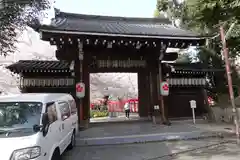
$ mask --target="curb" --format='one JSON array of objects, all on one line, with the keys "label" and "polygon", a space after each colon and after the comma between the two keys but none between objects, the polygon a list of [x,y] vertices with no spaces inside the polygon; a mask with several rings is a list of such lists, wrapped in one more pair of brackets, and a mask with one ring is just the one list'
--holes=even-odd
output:
[{"label": "curb", "polygon": [[231,136],[234,134],[230,133],[226,132],[227,133],[221,132],[210,132],[196,131],[192,131],[194,132],[189,132],[171,133],[153,134],[137,135],[123,136],[107,137],[87,138],[82,138],[84,139],[78,138],[76,140],[76,145],[79,146],[90,146],[109,145],[130,144],[139,143],[155,142],[170,141],[190,140],[194,139],[213,138],[222,138]]},{"label": "curb", "polygon": [[108,125],[123,124],[127,124],[140,123],[151,122],[150,120],[146,119],[138,119],[140,120],[136,119],[132,119],[128,120],[120,121],[115,121],[101,122],[92,122],[88,125],[93,126],[97,126]]}]

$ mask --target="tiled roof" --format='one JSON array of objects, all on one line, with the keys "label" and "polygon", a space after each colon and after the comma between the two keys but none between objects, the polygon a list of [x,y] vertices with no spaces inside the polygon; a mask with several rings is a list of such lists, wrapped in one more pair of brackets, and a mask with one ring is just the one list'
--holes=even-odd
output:
[{"label": "tiled roof", "polygon": [[[66,61],[46,61],[28,60],[22,60],[6,67],[8,69],[13,72],[17,73],[24,72],[70,72],[69,65],[70,67],[70,63]],[[205,66],[201,63],[165,63],[174,67],[175,71],[196,72],[206,72],[223,71],[225,71],[221,69],[221,70],[212,69],[206,66]],[[167,66],[163,65],[164,69],[165,67]]]},{"label": "tiled roof", "polygon": [[120,35],[131,36],[149,36],[150,39],[152,36],[161,38],[162,37],[169,37],[183,39],[194,38],[198,39],[202,37],[192,32],[178,28],[174,27],[168,19],[158,18],[128,18],[120,17],[98,16],[88,15],[76,14],[60,12],[55,18],[50,26],[42,26],[41,30],[44,31],[48,30],[73,32],[77,34],[88,33],[94,35],[102,34],[117,35],[122,36]]},{"label": "tiled roof", "polygon": [[69,72],[69,69],[70,63],[65,61],[46,61],[28,60],[21,60],[13,64],[6,67],[8,69],[12,71],[13,72],[19,73],[23,71],[57,71],[55,72],[60,71]]},{"label": "tiled roof", "polygon": [[216,72],[221,71],[221,72],[225,70],[221,69],[214,69],[213,67],[207,66],[202,63],[198,63],[200,62],[196,63],[167,63],[167,65],[169,65],[173,66],[173,68],[177,71],[184,71],[188,72],[188,71],[192,72],[196,71],[194,72]]},{"label": "tiled roof", "polygon": [[176,71],[177,70],[182,70],[186,71],[190,70],[188,71],[197,70],[205,69],[209,68],[201,63],[175,63],[173,64],[172,64]]}]

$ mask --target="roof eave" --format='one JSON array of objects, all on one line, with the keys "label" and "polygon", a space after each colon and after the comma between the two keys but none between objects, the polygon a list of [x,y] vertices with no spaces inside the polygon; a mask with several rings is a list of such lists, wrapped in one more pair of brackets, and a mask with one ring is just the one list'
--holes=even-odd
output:
[{"label": "roof eave", "polygon": [[174,36],[156,35],[146,35],[128,34],[120,34],[108,33],[90,32],[71,31],[62,30],[54,29],[52,28],[54,27],[45,27],[40,29],[40,34],[42,34],[42,39],[45,40],[49,40],[49,36],[44,36],[44,34],[52,33],[53,34],[64,34],[77,35],[100,36],[115,37],[132,38],[138,38],[155,39],[171,39],[188,40],[206,40],[206,37],[200,36]]}]

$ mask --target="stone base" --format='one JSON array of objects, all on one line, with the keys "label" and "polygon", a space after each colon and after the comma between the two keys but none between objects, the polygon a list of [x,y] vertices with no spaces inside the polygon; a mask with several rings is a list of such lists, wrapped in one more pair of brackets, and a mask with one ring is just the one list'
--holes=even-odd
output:
[{"label": "stone base", "polygon": [[89,124],[90,120],[89,119],[87,120],[81,120],[80,123],[80,129],[85,129],[89,128]]}]

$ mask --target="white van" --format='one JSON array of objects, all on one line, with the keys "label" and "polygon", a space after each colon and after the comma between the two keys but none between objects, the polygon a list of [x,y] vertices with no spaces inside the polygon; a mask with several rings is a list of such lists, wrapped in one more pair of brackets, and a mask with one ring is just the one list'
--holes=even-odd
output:
[{"label": "white van", "polygon": [[7,96],[0,96],[0,160],[57,160],[61,159],[61,155],[67,148],[72,149],[75,145],[75,137],[78,131],[78,120],[76,104],[72,96],[68,94],[64,94],[46,93],[47,94],[39,93],[31,93],[27,94],[22,94]]}]

